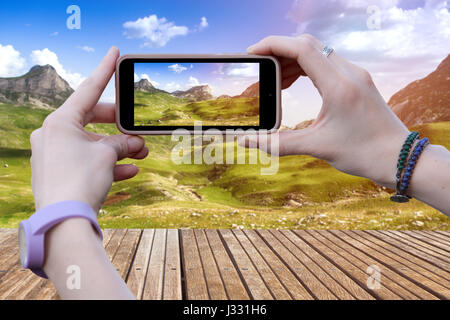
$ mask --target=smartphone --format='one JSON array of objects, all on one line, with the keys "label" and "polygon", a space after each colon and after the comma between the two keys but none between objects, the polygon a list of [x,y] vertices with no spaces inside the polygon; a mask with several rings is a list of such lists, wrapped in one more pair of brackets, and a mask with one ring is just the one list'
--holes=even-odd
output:
[{"label": "smartphone", "polygon": [[270,132],[277,130],[281,122],[281,101],[280,66],[276,58],[269,56],[241,55],[123,55],[116,63],[116,125],[122,133],[145,135],[172,134],[178,129],[194,132],[215,129],[228,132],[233,129],[238,134],[242,132],[266,130]]}]

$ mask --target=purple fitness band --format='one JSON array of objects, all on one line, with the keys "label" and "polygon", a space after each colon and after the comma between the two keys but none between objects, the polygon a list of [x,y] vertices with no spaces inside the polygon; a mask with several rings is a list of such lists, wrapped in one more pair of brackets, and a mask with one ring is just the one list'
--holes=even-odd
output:
[{"label": "purple fitness band", "polygon": [[43,208],[34,213],[30,218],[21,222],[19,226],[19,239],[20,259],[23,267],[32,271],[40,277],[47,278],[47,276],[42,269],[44,263],[45,253],[45,236],[46,232],[59,223],[70,218],[84,218],[90,221],[98,233],[101,239],[103,239],[102,233],[97,221],[97,216],[93,209],[88,204],[78,201],[65,201],[56,203]]}]

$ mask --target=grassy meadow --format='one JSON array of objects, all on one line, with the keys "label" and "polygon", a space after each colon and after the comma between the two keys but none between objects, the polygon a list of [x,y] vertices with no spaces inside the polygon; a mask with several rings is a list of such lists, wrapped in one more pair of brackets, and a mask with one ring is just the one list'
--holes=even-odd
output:
[{"label": "grassy meadow", "polygon": [[[165,136],[146,137],[150,152],[148,158],[142,161],[128,160],[124,162],[137,164],[141,169],[139,175],[131,180],[115,183],[99,215],[99,221],[102,227],[113,228],[216,228],[345,229],[436,229],[449,230],[450,219],[426,205],[415,200],[405,204],[397,204],[388,200],[391,192],[365,179],[351,176],[338,172],[323,161],[306,156],[293,156],[280,158],[278,174],[266,176],[260,174],[262,165],[205,165],[175,164],[170,157],[171,151],[176,142]],[[17,228],[19,221],[34,213],[34,205],[30,182],[31,175],[29,161],[30,154],[29,137],[30,132],[40,126],[48,112],[44,110],[0,104],[0,227]],[[422,125],[416,128],[434,142],[450,148],[450,122]],[[89,130],[107,134],[118,133],[114,124],[88,125]],[[239,148],[243,153],[255,152]]]},{"label": "grassy meadow", "polygon": [[192,126],[195,121],[201,121],[203,126],[225,125],[234,126],[259,126],[259,98],[256,97],[250,98],[241,97],[237,98],[224,98],[194,102],[187,99],[175,97],[167,93],[163,92],[151,93],[139,91],[135,91],[135,106],[134,110],[135,116],[135,125],[170,126]]}]

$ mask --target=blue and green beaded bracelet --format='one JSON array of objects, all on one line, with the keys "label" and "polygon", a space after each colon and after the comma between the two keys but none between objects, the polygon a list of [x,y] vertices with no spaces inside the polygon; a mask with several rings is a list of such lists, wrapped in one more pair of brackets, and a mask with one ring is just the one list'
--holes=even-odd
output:
[{"label": "blue and green beaded bracelet", "polygon": [[[400,202],[402,203],[407,202],[412,198],[406,194],[407,192],[414,169],[420,156],[425,148],[429,143],[429,138],[423,138],[416,144],[412,152],[408,158],[404,157],[405,153],[402,151],[400,155],[398,164],[396,177],[397,185],[396,187],[397,193],[389,199],[395,202]],[[418,139],[418,133],[416,134],[411,133],[409,136],[402,149],[403,151],[403,148],[407,149],[409,155],[409,150],[416,139]],[[407,165],[405,170],[403,170],[405,161]],[[406,144],[410,145],[408,148],[404,148]],[[414,137],[412,141],[411,142],[411,137]]]}]

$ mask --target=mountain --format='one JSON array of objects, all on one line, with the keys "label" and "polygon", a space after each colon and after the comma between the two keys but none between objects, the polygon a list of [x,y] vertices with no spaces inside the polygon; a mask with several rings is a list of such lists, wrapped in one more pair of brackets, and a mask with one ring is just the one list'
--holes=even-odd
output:
[{"label": "mountain", "polygon": [[195,101],[200,101],[213,99],[214,97],[211,92],[211,89],[209,85],[199,85],[201,86],[196,86],[189,89],[185,91],[181,91],[179,90],[171,93],[172,95],[176,97],[189,99]]},{"label": "mountain", "polygon": [[450,54],[440,64],[436,70],[423,79],[415,81],[411,83],[403,89],[393,95],[388,103],[391,108],[408,127],[425,123],[445,121],[450,121]]},{"label": "mountain", "polygon": [[248,98],[255,97],[259,97],[260,93],[260,85],[258,81],[247,88],[239,97],[244,97]]},{"label": "mountain", "polygon": [[304,129],[308,127],[314,123],[315,119],[311,119],[313,120],[307,120],[300,123],[296,125],[293,129],[294,130],[300,130]]},{"label": "mountain", "polygon": [[216,98],[219,99],[229,99],[232,97],[230,96],[225,94],[223,95],[222,95]]},{"label": "mountain", "polygon": [[0,102],[7,103],[25,105],[31,105],[43,108],[58,108],[74,91],[67,82],[57,74],[56,70],[52,66],[48,65],[42,66],[37,65],[31,68],[29,72],[22,76],[9,78],[0,78]]},{"label": "mountain", "polygon": [[163,93],[167,93],[167,92],[156,88],[146,79],[142,79],[138,82],[135,82],[134,85],[134,89],[137,91],[152,93],[163,92]]}]

